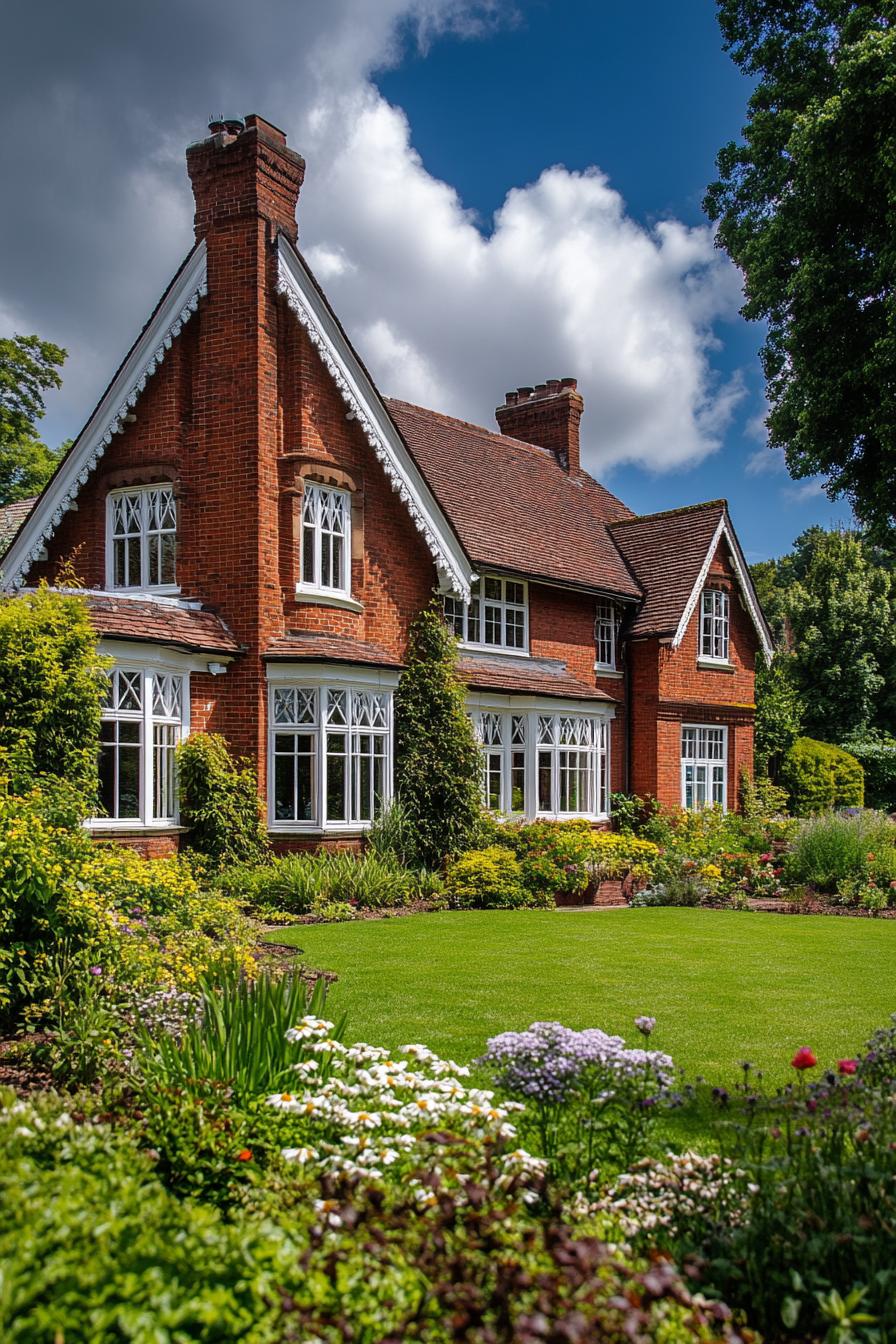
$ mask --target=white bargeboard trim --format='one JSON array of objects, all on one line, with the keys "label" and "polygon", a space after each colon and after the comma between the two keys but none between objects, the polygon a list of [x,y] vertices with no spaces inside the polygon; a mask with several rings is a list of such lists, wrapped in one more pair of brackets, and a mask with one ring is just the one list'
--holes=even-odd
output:
[{"label": "white bargeboard trim", "polygon": [[723,512],[710,544],[702,566],[683,612],[672,642],[672,649],[678,648],[684,637],[707,580],[712,561],[721,540],[725,540],[728,545],[735,574],[749,614],[756,630],[765,659],[769,662],[775,653],[769,628],[761,612],[756,594],[743,553],[726,513]]}]

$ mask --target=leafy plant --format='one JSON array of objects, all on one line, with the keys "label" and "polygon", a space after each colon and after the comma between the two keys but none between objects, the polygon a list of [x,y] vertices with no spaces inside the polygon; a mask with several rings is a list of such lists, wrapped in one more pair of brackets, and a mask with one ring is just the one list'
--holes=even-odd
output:
[{"label": "leafy plant", "polygon": [[373,820],[367,836],[368,851],[383,860],[391,860],[408,869],[417,866],[419,862],[415,833],[409,814],[400,799],[394,798]]},{"label": "leafy plant", "polygon": [[410,632],[406,669],[399,684],[394,700],[396,794],[414,834],[417,862],[431,869],[441,868],[445,860],[463,852],[473,840],[479,819],[481,753],[466,712],[465,689],[457,672],[457,645],[445,622],[441,605],[435,600],[415,619]]},{"label": "leafy plant", "polygon": [[[97,652],[97,636],[91,624],[86,601],[78,594],[53,591],[42,582],[36,591],[0,599],[0,768],[8,777],[11,790],[21,794],[46,777],[62,778],[80,797],[80,816],[96,811],[97,769],[101,704],[106,685],[104,670],[109,663]],[[72,575],[65,575],[62,582],[77,583]]]},{"label": "leafy plant", "polygon": [[782,782],[789,792],[791,810],[798,816],[805,816],[839,806],[862,807],[864,798],[864,773],[858,761],[840,748],[804,737],[797,740],[784,759],[781,774]]},{"label": "leafy plant", "polygon": [[449,866],[445,886],[449,905],[456,909],[479,909],[516,908],[536,903],[536,899],[523,884],[521,867],[515,855],[508,849],[501,846],[492,846],[482,850],[472,850],[462,855]]},{"label": "leafy plant", "polygon": [[234,761],[224,738],[216,734],[193,733],[176,748],[182,822],[189,828],[187,843],[217,868],[259,860],[268,849],[254,767],[249,760]]},{"label": "leafy plant", "polygon": [[[163,1088],[193,1088],[209,1081],[228,1085],[237,1099],[252,1099],[279,1086],[289,1075],[298,1058],[295,1047],[287,1041],[287,1032],[307,1015],[320,1016],[326,1002],[326,983],[321,977],[311,987],[298,973],[279,977],[264,972],[251,979],[225,964],[214,978],[201,982],[199,1012],[178,1037],[138,1030],[139,1047],[132,1065],[144,1093]],[[336,1037],[343,1031],[343,1018],[334,1029]]]},{"label": "leafy plant", "polygon": [[810,884],[821,891],[833,891],[842,880],[867,877],[878,871],[883,882],[896,876],[894,849],[896,842],[896,827],[882,813],[862,812],[855,815],[825,813],[804,822],[795,836],[791,850],[784,858],[784,870],[788,880]]}]

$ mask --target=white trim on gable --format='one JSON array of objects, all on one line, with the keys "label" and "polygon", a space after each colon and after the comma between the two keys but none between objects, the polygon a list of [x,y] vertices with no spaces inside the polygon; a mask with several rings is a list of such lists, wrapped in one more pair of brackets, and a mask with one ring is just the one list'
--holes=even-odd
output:
[{"label": "white trim on gable", "polygon": [[351,413],[359,423],[376,456],[430,550],[438,570],[441,586],[469,601],[471,584],[474,576],[468,560],[420,470],[414,462],[379,395],[302,260],[290,242],[281,234],[278,243],[278,287],[319,353]]},{"label": "white trim on gable", "polygon": [[206,245],[201,240],[194,249],[166,298],[145,330],[37,503],[3,559],[1,580],[3,588],[21,588],[31,566],[41,558],[46,543],[53,535],[115,435],[123,430],[127,416],[143,391],[148,380],[159,368],[173,342],[198,307],[199,299],[207,293]]},{"label": "white trim on gable", "polygon": [[735,573],[750,616],[757,632],[765,659],[769,662],[775,653],[770,631],[761,611],[745,559],[726,512],[723,512],[710,544],[701,569],[680,619],[672,644],[673,650],[681,644],[706,582],[712,561],[720,542],[724,538],[728,544]]}]

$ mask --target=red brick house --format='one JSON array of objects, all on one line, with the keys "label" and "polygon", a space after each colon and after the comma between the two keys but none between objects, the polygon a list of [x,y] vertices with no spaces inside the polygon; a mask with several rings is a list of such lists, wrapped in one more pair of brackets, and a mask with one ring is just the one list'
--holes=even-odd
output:
[{"label": "red brick house", "polygon": [[381,396],[297,248],[296,210],[305,164],[275,127],[253,117],[218,125],[186,154],[196,202],[195,244],[42,496],[6,511],[2,582],[11,591],[52,576],[69,556],[84,581],[103,649],[116,660],[104,719],[101,776],[105,814],[95,829],[159,853],[178,844],[173,748],[189,730],[213,729],[255,760],[271,832],[282,847],[357,839],[392,789],[392,697],[402,669],[409,623],[437,590],[459,640],[470,709],[484,748],[484,794],[491,808],[519,815],[607,819],[610,789],[635,790],[670,804],[736,806],[739,772],[752,766],[754,660],[771,642],[724,500],[639,518],[579,466],[579,423],[584,404],[572,378],[510,392],[496,411],[499,433]]}]

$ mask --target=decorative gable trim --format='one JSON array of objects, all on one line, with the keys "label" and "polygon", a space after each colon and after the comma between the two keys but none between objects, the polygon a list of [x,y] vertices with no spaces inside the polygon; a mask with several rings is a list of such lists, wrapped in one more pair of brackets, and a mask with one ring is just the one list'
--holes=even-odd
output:
[{"label": "decorative gable trim", "polygon": [[469,601],[473,573],[467,558],[423,476],[411,456],[374,385],[305,264],[289,241],[281,234],[278,244],[278,289],[309,336],[348,407],[351,418],[357,419],[376,457],[427,544],[439,572],[441,586]]},{"label": "decorative gable trim", "polygon": [[161,365],[174,340],[197,309],[200,298],[207,293],[206,245],[203,239],[194,249],[79,436],[45,489],[4,558],[2,581],[4,587],[21,588],[32,565],[43,557],[44,549],[115,435],[123,431],[127,415],[136,404],[148,381]]},{"label": "decorative gable trim", "polygon": [[721,540],[727,540],[736,577],[747,608],[757,633],[763,653],[768,662],[773,657],[774,649],[770,630],[762,613],[743,553],[725,512],[723,513],[712,539],[702,566],[683,612],[672,642],[673,650],[681,644],[706,582],[712,561]]}]

